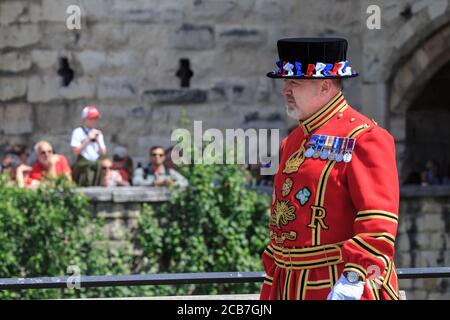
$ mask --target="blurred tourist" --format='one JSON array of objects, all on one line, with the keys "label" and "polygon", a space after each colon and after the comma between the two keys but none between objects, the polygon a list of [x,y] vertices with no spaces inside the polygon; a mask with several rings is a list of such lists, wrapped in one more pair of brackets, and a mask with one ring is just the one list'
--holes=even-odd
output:
[{"label": "blurred tourist", "polygon": [[6,175],[8,185],[12,185],[17,184],[20,188],[27,187],[37,187],[38,184],[34,183],[30,178],[30,171],[33,169],[22,162],[18,155],[12,154],[8,154],[2,159],[1,170],[2,175]]},{"label": "blurred tourist", "polygon": [[111,160],[107,158],[101,160],[103,174],[102,181],[102,185],[105,187],[126,186],[130,185],[128,181],[124,179],[123,178],[119,171],[120,170],[115,170],[113,169],[113,165]]},{"label": "blurred tourist", "polygon": [[68,180],[72,182],[71,169],[65,156],[61,155],[55,154],[52,147],[49,142],[45,141],[39,141],[34,148],[37,158],[37,160],[33,166],[30,175],[30,179],[36,181],[41,181],[44,177],[47,178],[54,179],[64,174]]},{"label": "blurred tourist", "polygon": [[434,185],[438,185],[440,184],[439,173],[439,168],[437,162],[433,160],[428,160],[425,165],[425,170],[422,172],[421,177],[421,185],[423,186]]},{"label": "blurred tourist", "polygon": [[184,177],[173,168],[168,168],[164,165],[165,159],[165,152],[163,147],[159,146],[155,146],[150,149],[150,160],[149,164],[147,168],[142,168],[138,167],[135,172],[133,179],[133,185],[138,186],[168,186],[175,185],[180,187],[184,187],[188,185],[188,182],[185,177]]},{"label": "blurred tourist", "polygon": [[23,164],[29,164],[29,154],[25,145],[19,144],[11,144],[5,150],[7,154],[13,154],[18,156]]},{"label": "blurred tourist", "polygon": [[102,132],[96,128],[101,114],[95,106],[86,106],[82,111],[81,117],[82,119],[83,125],[75,129],[72,134],[71,142],[72,152],[76,158],[76,161],[73,166],[73,180],[80,186],[100,186],[102,183],[102,169],[100,157],[106,154],[106,148]]},{"label": "blurred tourist", "polygon": [[123,179],[123,180],[127,181],[131,184],[134,169],[133,168],[133,160],[128,156],[128,152],[126,148],[121,146],[118,146],[114,148],[113,153],[113,160],[112,169],[114,170],[118,170]]}]

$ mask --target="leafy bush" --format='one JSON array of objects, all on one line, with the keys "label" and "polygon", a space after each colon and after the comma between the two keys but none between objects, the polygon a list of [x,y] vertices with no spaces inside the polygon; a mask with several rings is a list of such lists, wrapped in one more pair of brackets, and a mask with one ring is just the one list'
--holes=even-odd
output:
[{"label": "leafy bush", "polygon": [[[106,250],[94,244],[103,240],[101,233],[102,221],[97,218],[92,220],[88,209],[88,200],[83,194],[74,191],[68,183],[59,179],[52,188],[39,188],[36,192],[12,186],[6,186],[4,178],[0,178],[0,278],[21,277],[56,276],[70,275],[66,272],[69,265],[75,265],[79,267],[81,273],[90,275],[112,273],[130,273],[131,258],[121,251]],[[83,297],[96,296],[100,294],[110,296],[120,293],[121,288],[107,288],[92,290],[58,290],[54,289],[42,290],[0,291],[0,298],[38,298]]]},{"label": "leafy bush", "polygon": [[[269,198],[245,187],[246,170],[241,166],[225,165],[193,166],[184,166],[180,171],[189,181],[189,188],[176,191],[170,201],[159,206],[144,206],[140,216],[139,227],[134,239],[130,239],[142,252],[142,257],[136,260],[129,250],[121,249],[110,249],[101,232],[103,222],[97,217],[93,219],[88,210],[88,199],[83,194],[76,192],[64,181],[55,181],[55,188],[43,188],[33,191],[6,185],[4,179],[0,179],[0,278],[69,275],[66,268],[70,265],[77,265],[83,275],[94,275],[142,273],[212,272],[235,271],[262,271],[260,256],[267,241],[268,208]],[[74,290],[62,289],[0,291],[0,298],[60,298],[83,297],[145,296],[156,295],[236,293],[258,293],[260,284],[211,285],[158,286],[103,288]]]},{"label": "leafy bush", "polygon": [[[246,171],[242,166],[232,165],[214,165],[202,166],[194,165],[181,168],[181,172],[189,181],[189,187],[185,190],[180,190],[174,194],[170,201],[157,208],[154,212],[147,206],[141,214],[137,243],[143,252],[143,257],[147,259],[147,265],[140,271],[145,273],[211,272],[238,271],[262,271],[261,254],[267,242],[268,209],[269,197],[247,188],[245,179]],[[191,285],[153,290],[153,294],[200,294],[233,293],[257,293],[261,284],[229,284],[227,285]]]}]

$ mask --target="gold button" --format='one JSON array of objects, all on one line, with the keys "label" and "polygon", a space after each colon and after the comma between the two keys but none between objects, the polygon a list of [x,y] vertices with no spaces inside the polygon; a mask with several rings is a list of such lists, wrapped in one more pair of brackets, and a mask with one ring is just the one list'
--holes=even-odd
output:
[{"label": "gold button", "polygon": [[350,122],[354,122],[356,119],[355,118],[351,118],[350,121]]},{"label": "gold button", "polygon": [[343,117],[343,113],[341,112],[339,112],[337,116],[338,118],[339,119]]}]

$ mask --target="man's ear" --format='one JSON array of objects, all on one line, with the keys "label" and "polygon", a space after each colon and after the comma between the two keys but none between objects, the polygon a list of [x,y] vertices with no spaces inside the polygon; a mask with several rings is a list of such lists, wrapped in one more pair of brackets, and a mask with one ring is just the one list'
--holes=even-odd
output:
[{"label": "man's ear", "polygon": [[332,84],[330,79],[325,79],[324,81],[323,79],[320,90],[321,94],[326,94],[331,90]]}]

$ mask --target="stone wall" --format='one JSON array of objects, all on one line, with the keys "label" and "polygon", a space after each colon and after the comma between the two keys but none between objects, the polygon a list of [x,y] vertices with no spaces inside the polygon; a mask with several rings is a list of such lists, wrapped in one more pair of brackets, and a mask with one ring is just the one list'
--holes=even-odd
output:
[{"label": "stone wall", "polygon": [[[401,268],[418,267],[437,267],[450,265],[450,244],[449,240],[450,224],[450,187],[411,187],[402,187],[401,192],[400,219],[396,246],[396,266]],[[91,211],[94,215],[105,219],[105,235],[109,238],[111,246],[129,246],[127,239],[132,238],[143,203],[147,203],[154,206],[168,200],[171,194],[164,188],[86,188],[80,190],[88,195],[91,200]],[[450,299],[450,279],[423,279],[411,280],[400,280],[400,289],[405,290],[408,299]],[[139,255],[139,250],[134,252]]]},{"label": "stone wall", "polygon": [[[168,189],[164,187],[155,188],[135,187],[118,187],[114,188],[92,187],[87,188],[80,188],[79,191],[87,195],[90,200],[90,206],[89,210],[94,218],[99,218],[104,219],[104,225],[103,232],[108,240],[108,245],[112,247],[130,247],[130,241],[133,237],[136,229],[138,225],[138,221],[143,205],[146,204],[153,208],[170,199],[170,193]],[[141,254],[136,248],[132,248],[132,252],[137,255]]]},{"label": "stone wall", "polygon": [[[425,187],[415,186],[410,186],[401,188],[400,219],[396,246],[396,267],[444,267],[450,265],[450,186]],[[400,280],[401,289],[405,290],[408,299],[450,299],[450,279],[428,279]]]},{"label": "stone wall", "polygon": [[[408,101],[419,90],[410,90],[412,65],[419,63],[421,70],[429,70],[439,56],[441,61],[449,58],[438,54],[449,50],[443,33],[434,40],[433,35],[450,21],[450,0],[390,0],[364,1],[342,0],[330,6],[329,0],[130,0],[2,0],[0,6],[0,146],[13,142],[31,145],[39,139],[48,139],[58,151],[70,155],[69,140],[72,129],[78,125],[81,107],[89,102],[98,105],[103,113],[101,124],[109,150],[119,144],[127,147],[136,160],[146,160],[148,147],[155,144],[170,145],[170,130],[179,126],[180,114],[184,111],[191,120],[204,120],[204,128],[280,128],[283,135],[292,123],[286,117],[280,93],[282,82],[266,78],[265,73],[275,68],[277,38],[296,36],[345,36],[349,41],[349,59],[361,77],[344,82],[345,92],[350,103],[392,131],[399,144],[399,160],[403,157],[404,143],[402,136],[404,115],[400,113],[396,119],[389,109],[397,110],[399,101]],[[180,79],[175,76],[182,58],[189,59],[193,75],[190,88],[180,88]],[[67,6],[72,4],[81,6],[81,30],[66,29]],[[366,27],[368,5],[377,4],[381,9],[381,30],[371,30]],[[62,83],[62,77],[68,73],[61,68],[62,59],[66,59],[75,77],[66,87]]]}]

